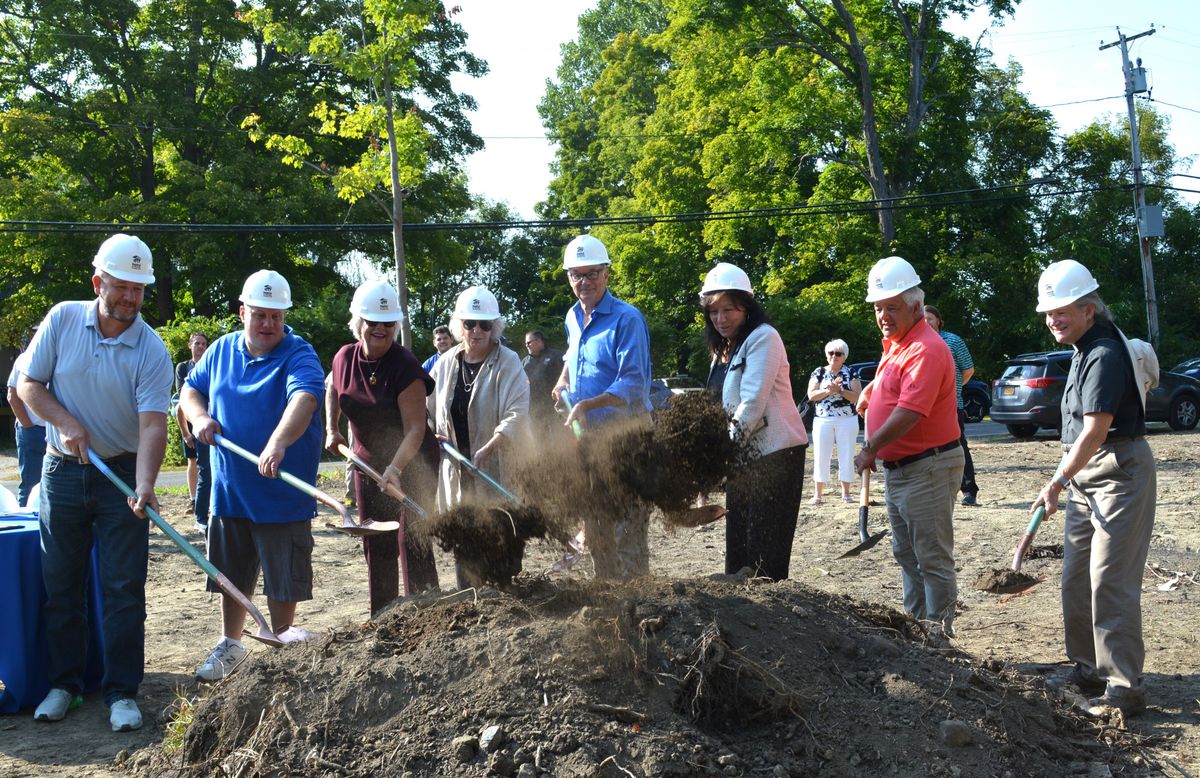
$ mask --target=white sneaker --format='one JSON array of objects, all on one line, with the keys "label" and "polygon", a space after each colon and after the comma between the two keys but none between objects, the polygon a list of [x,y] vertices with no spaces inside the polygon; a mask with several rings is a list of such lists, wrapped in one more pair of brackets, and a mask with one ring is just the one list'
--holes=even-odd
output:
[{"label": "white sneaker", "polygon": [[195,674],[198,680],[213,682],[220,680],[228,675],[245,660],[249,652],[245,647],[224,639],[212,650]]},{"label": "white sneaker", "polygon": [[82,696],[74,695],[62,688],[52,688],[44,699],[35,710],[34,719],[38,721],[55,722],[60,721],[66,716],[67,712],[82,706]]},{"label": "white sneaker", "polygon": [[124,732],[136,730],[142,727],[142,716],[135,701],[128,698],[122,698],[115,701],[110,707],[110,723],[113,732]]}]

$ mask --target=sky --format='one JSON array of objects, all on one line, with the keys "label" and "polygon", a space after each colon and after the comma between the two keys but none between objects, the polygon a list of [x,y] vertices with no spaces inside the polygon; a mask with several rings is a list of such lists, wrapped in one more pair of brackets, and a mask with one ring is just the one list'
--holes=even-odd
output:
[{"label": "sky", "polygon": [[[1171,138],[1179,157],[1200,157],[1200,21],[1195,0],[1024,0],[1004,26],[990,27],[983,14],[951,24],[951,29],[974,40],[986,32],[985,43],[1002,65],[1012,56],[1024,67],[1023,86],[1033,103],[1052,110],[1062,134],[1076,130],[1105,115],[1126,116],[1120,47],[1098,50],[1101,44],[1117,41],[1117,26],[1129,37],[1154,27],[1158,32],[1130,43],[1130,59],[1143,58],[1156,108],[1171,118]],[[552,146],[546,141],[536,107],[559,64],[560,44],[575,39],[577,16],[594,5],[594,0],[452,0],[447,4],[461,8],[454,18],[468,30],[470,50],[488,62],[492,70],[484,79],[458,79],[456,87],[475,97],[480,107],[470,116],[476,133],[484,139],[487,148],[466,160],[472,191],[507,203],[522,217],[531,218],[551,179]],[[1200,191],[1200,178],[1177,178],[1174,185]],[[1190,175],[1200,175],[1200,164],[1180,168]],[[1198,194],[1183,194],[1193,202],[1200,201]]]}]

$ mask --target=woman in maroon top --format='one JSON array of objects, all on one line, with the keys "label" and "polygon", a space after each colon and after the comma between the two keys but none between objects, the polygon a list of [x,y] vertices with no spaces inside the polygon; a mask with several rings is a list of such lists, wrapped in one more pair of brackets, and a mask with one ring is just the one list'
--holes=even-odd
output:
[{"label": "woman in maroon top", "polygon": [[[396,290],[384,281],[365,282],[356,290],[351,307],[352,318],[349,326],[357,341],[341,348],[334,357],[326,400],[326,447],[334,452],[347,442],[339,430],[340,415],[346,414],[352,434],[354,453],[380,471],[386,484],[393,485],[424,507],[432,509],[436,496],[437,441],[426,423],[425,400],[435,385],[411,352],[394,341],[402,317]],[[405,535],[403,506],[360,472],[354,472],[354,490],[361,520],[400,521],[400,531],[364,536],[363,543],[367,563],[371,614],[375,613],[398,597],[401,580],[404,595],[439,586],[432,549]]]}]

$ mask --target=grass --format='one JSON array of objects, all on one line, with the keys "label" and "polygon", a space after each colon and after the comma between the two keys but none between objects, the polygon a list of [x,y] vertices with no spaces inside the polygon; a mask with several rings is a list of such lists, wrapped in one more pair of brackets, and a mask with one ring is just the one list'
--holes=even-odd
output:
[{"label": "grass", "polygon": [[173,753],[181,750],[186,731],[193,721],[197,702],[195,698],[190,698],[183,694],[182,690],[177,688],[175,692],[174,713],[165,728],[162,748],[165,753]]},{"label": "grass", "polygon": [[155,491],[159,494],[184,496],[189,494],[189,490],[187,484],[180,484],[182,485],[172,486],[156,487]]}]

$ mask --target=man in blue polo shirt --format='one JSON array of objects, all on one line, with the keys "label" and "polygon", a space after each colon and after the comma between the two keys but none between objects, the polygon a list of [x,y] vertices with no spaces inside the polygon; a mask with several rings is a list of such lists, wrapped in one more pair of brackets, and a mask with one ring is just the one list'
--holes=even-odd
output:
[{"label": "man in blue polo shirt", "polygon": [[[40,517],[43,579],[47,595],[44,612],[49,651],[46,664],[52,689],[34,713],[38,721],[58,721],[80,704],[87,655],[85,586],[93,544],[97,551],[103,600],[104,674],[101,687],[113,731],[130,731],[142,727],[142,717],[135,700],[144,670],[145,583],[148,563],[148,529],[144,507],[159,508],[153,489],[165,452],[172,377],[170,357],[161,339],[140,315],[146,285],[154,282],[151,251],[137,236],[119,234],[106,239],[93,260],[95,301],[64,302],[52,307],[31,344],[17,385],[20,399],[47,422],[47,446],[41,481]],[[127,484],[133,484],[136,497],[127,499],[89,460],[89,447]]]},{"label": "man in blue polo shirt", "polygon": [[[321,447],[320,409],[325,374],[313,348],[283,323],[292,302],[289,284],[278,272],[261,270],[248,277],[239,300],[244,331],[227,334],[213,343],[188,376],[179,400],[198,440],[210,446],[213,486],[208,541],[209,560],[248,596],[252,596],[261,566],[272,629],[278,634],[293,625],[298,602],[312,599],[312,519],[316,511],[315,499],[277,479],[281,468],[310,484],[315,482]],[[239,665],[248,653],[241,639],[246,612],[234,599],[222,593],[222,637],[196,672],[198,680],[218,681]],[[261,452],[257,467],[223,448],[214,446],[217,433],[247,449]],[[209,592],[220,591],[210,580]]]},{"label": "man in blue polo shirt", "polygon": [[[578,301],[566,315],[568,346],[563,369],[553,393],[556,400],[564,393],[574,406],[566,421],[568,426],[577,421],[590,428],[625,418],[644,416],[650,412],[649,388],[651,372],[648,328],[640,311],[607,292],[610,258],[601,240],[585,235],[573,239],[564,250],[564,265],[570,286]],[[597,578],[627,579],[648,573],[647,533],[649,508],[639,500],[613,509],[593,503],[585,517],[585,532]]]}]

